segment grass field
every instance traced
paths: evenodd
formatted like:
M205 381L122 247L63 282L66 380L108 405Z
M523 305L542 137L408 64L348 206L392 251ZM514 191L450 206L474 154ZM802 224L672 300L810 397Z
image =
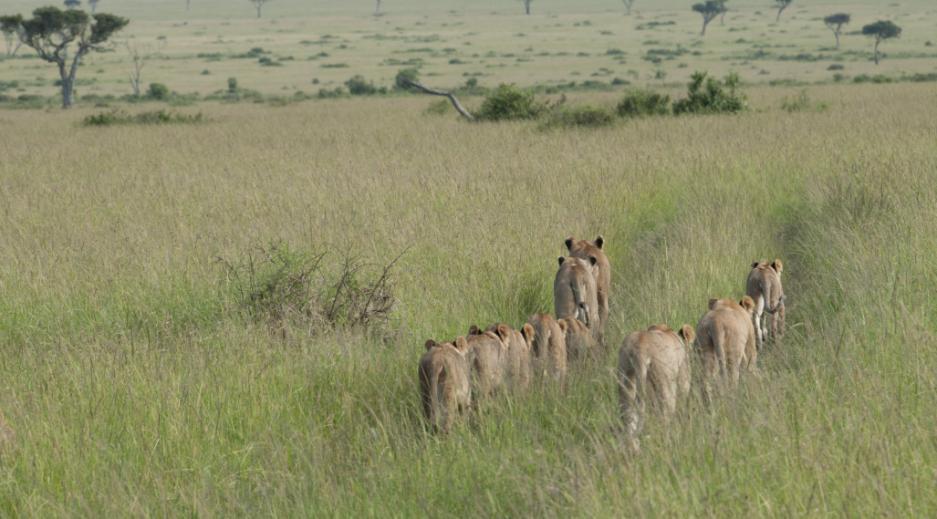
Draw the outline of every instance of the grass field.
M747 85L751 109L741 114L619 120L609 127L543 129L537 122L464 123L453 114L428 115L429 98L400 95L271 104L203 102L174 111L204 116L195 124L85 127L80 121L103 110L80 102L75 110L0 110L0 409L17 440L0 453L0 516L380 516L710 517L869 516L930 517L937 515L937 297L937 92L933 83L843 84L810 85L811 110L781 109L802 87ZM841 9L870 20L894 11L905 32L878 69L865 57L843 58L847 74L933 73L928 41L937 12L923 1L834 3L790 9L777 27L767 6L745 1L696 48L697 21L680 2L639 3L630 19L613 3L590 0L575 8L544 0L526 18L516 2L451 2L423 11L417 1L385 2L385 16L375 18L367 1L353 9L336 1L306 10L299 1L272 1L259 22L247 2L220 12L221 2L194 0L187 23L182 0L169 13L145 1L104 0L135 20L127 33L145 40L167 35L164 58L150 62L145 77L184 92L221 90L228 75L266 93L305 88L313 76L335 86L356 72L387 84L399 68L379 63L406 47L446 48L472 32L472 53L581 50L589 57L497 58L490 63L510 64L479 80L545 84L576 79L615 60L603 53L614 46L629 53L614 75L637 69L637 82L669 89L693 70L738 71L746 78L825 78L828 62L752 61L767 77L732 56L752 46L731 43L763 34L774 45L787 44L784 32L810 25L784 53L828 53L833 38L816 18ZM566 391L549 386L498 399L444 438L426 431L418 398L417 363L426 338L449 339L498 320L519 326L533 312L552 309L552 280L565 237L604 235L613 267L609 352L596 362L573 366ZM788 336L759 356L762 371L707 409L695 394L669 425L651 415L640 455L631 454L615 431L619 424L614 377L617 348L626 334L654 323L695 324L710 297L740 297L753 259L784 259ZM389 285L396 303L387 323L367 329L332 329L297 312L276 320L243 295L244 282L229 266L250 267L274 243L295 257L322 257L321 272L335 279L348 257L363 261L362 283L399 255ZM117 52L89 59L78 78L100 77L81 92L128 93L124 58ZM23 92L55 96L50 68L30 58L0 61L0 78L19 81ZM272 68L232 57L205 65L198 52L240 53L257 45L297 59ZM667 78L650 80L658 66L641 59L651 39L704 51L664 62ZM460 84L464 68L436 55L420 69L427 83ZM620 92L576 92L568 102L613 106ZM303 60L322 49L348 69L324 69ZM398 33L406 38L440 35L430 43L364 37ZM670 19L678 25L634 32L638 22ZM849 35L843 50L870 51L867 39ZM11 0L0 11L29 11L39 3ZM333 33L328 46L300 45Z
M795 81L810 83L832 82L837 74L846 80L864 75L937 74L937 8L926 0L794 3L777 24L769 1L732 0L723 26L715 20L704 39L699 37L701 18L690 9L691 1L638 1L631 17L618 0L534 1L532 16L525 16L520 2L504 0L430 2L414 0L384 0L382 17L373 16L373 2L359 2L275 0L266 5L264 17L258 20L248 0L194 0L188 13L184 1L103 0L98 9L128 17L132 23L115 37L114 52L89 55L79 74L78 95L129 95L130 58L122 42L129 40L152 56L143 72L143 83L160 82L181 93L208 94L225 88L228 77L237 77L243 87L269 94L315 93L321 88L335 88L357 73L380 85L389 85L400 68L418 67L428 83L452 88L473 77L486 87L511 82L526 86L592 81L608 83L617 78L638 85L683 84L694 70L707 70L720 75L734 70L748 82ZM36 59L31 51L22 48L19 59L0 61L0 79L19 82L8 94L55 96L56 68ZM878 66L871 62L872 41L854 33L877 19L892 19L905 29L900 39L884 43L885 60ZM853 14L839 51L833 49L833 34L822 24L822 18L839 10ZM25 13L48 2L39 0L6 0L1 11ZM268 59L271 66L261 65L260 58ZM827 70L831 65L841 65L843 69Z
M205 105L210 122L191 126L75 127L83 112L0 112L3 225L0 234L0 342L0 403L19 437L0 467L1 515L576 515L847 515L930 516L937 510L937 479L935 304L931 288L937 282L935 93L929 85L815 87L812 97L832 104L826 112L789 114L778 109L783 88L752 90L753 111L744 115L650 119L592 131L540 131L528 123L473 125L420 113L428 101L420 98L322 101L285 109L248 105ZM481 418L443 439L426 434L418 411L416 364L425 337L450 338L474 324L502 320L518 325L532 311L550 308L552 275L564 236L605 234L614 268L611 343L652 322L695 323L711 296L739 297L750 260L776 256L786 259L790 333L784 345L762 356L764 375L719 402L710 416L695 399L668 428L651 421L641 457L631 457L612 432L617 420L613 380L614 352L594 365L575 368L566 394L548 388L489 405ZM309 336L299 327L276 331L240 313L216 257L235 258L277 239L301 251L331 251L330 263L351 252L377 263L406 251L393 277L398 302L391 335L370 338L352 332Z

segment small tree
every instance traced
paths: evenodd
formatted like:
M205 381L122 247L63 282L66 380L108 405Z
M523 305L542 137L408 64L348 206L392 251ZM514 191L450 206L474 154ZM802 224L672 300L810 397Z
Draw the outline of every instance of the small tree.
M265 4L271 0L248 0L253 4L254 4L257 14L257 19L261 18L262 14L262 9Z
M724 12L726 8L723 0L708 0L704 3L698 3L692 6L693 11L698 13L703 17L703 22L701 36L705 36L707 27L709 23Z
M626 14L630 15L632 13L632 9L635 2L635 0L622 0L626 9Z
M882 41L900 37L902 29L891 21L878 21L871 24L865 25L862 30L863 34L874 38L874 60L877 66L880 61L879 45Z
M846 13L838 13L836 14L830 15L824 18L825 25L833 32L836 42L836 49L840 49L840 34L841 36L843 26L849 24L851 20L851 15Z
M532 0L521 0L524 6L526 15L530 15L531 13L531 4Z
M22 25L23 19L21 15L13 15L9 16L0 16L0 30L4 37L6 45L6 56L13 57L22 45Z
M785 9L786 9L792 4L793 0L774 0L775 6L778 10L777 15L776 22L779 22L782 14Z
M163 41L159 40L156 45L145 44L129 41L125 42L124 45L131 60L131 69L129 73L129 78L134 97L141 97L141 88L142 70L152 54L158 53L163 45Z
M21 42L34 49L41 59L57 65L59 71L63 108L69 108L73 103L74 84L77 71L83 57L90 52L102 49L109 38L128 24L129 20L114 15L101 13L90 16L82 10L73 10L63 11L56 7L37 8L33 13L33 18L21 20L19 31ZM70 51L74 43L74 52Z

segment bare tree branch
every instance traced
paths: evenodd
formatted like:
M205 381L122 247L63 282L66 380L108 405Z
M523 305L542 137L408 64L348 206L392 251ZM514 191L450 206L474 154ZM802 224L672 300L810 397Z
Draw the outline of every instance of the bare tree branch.
M405 86L415 89L425 94L444 97L448 98L453 106L461 116L470 121L474 121L475 117L471 113L467 111L453 93L430 88L425 86L418 82L408 79L404 79L403 82Z

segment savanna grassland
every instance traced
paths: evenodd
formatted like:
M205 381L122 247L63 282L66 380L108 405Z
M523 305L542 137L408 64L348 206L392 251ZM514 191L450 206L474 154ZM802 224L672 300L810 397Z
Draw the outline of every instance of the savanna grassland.
M175 111L205 116L198 124L85 126L80 121L102 109L81 102L72 110L0 110L0 409L17 437L0 455L0 516L459 516L868 516L927 517L937 515L937 234L937 88L926 83L810 85L808 106L793 112L780 107L801 88L747 85L750 110L737 115L667 116L622 120L603 128L544 128L535 122L470 123L426 112L430 99L402 94L271 104L202 102ZM573 366L565 391L545 384L491 402L445 437L429 433L421 415L416 367L425 340L464 335L471 324L523 323L532 312L552 310L552 280L565 237L604 235L613 270L609 348L601 359ZM740 297L752 259L784 258L788 335L759 356L761 371L707 408L695 393L668 424L651 414L638 456L620 438L614 371L617 348L627 333L658 322L695 324L710 297ZM349 257L362 265L358 281L373 279L395 258L386 288L395 303L387 319L374 326L331 326L302 312L279 313L244 292L251 272L259 272L255 289L279 272L261 259L272 248L318 263L322 276L334 281ZM270 2L260 23L248 6L212 23L208 7L193 0L190 25L140 2L116 3L155 35L167 30L166 54L201 18L240 52L268 42L232 29L262 23L273 39L278 26L298 23L299 4ZM215 80L232 75L264 92L297 88L290 64L266 69L222 59ZM540 24L590 20L597 25L628 20L614 7L588 1L581 16L544 0L544 14L502 22ZM148 77L182 91L215 89L214 83L196 84L169 59L151 63ZM852 65L870 73L932 72L930 59L887 57L876 70L867 55ZM348 26L331 34L386 31L393 4L383 18L323 8ZM95 55L78 77L102 67L101 92L125 92L115 54ZM565 62L544 61L504 70L535 82L569 80ZM927 38L909 29L929 15L921 3L904 2L907 37L885 44L891 53ZM439 64L421 68L425 81L453 86L465 79ZM492 21L520 4L489 2L460 8ZM568 102L614 106L618 92L575 92ZM690 70L728 71L731 67L689 56ZM761 8L765 31L776 30L770 8L746 4L745 19ZM34 59L0 61L1 74L34 64ZM818 22L792 7L790 29ZM796 77L788 62L764 65L777 76ZM878 3L858 2L854 12L884 10ZM638 5L636 15L652 19L655 7ZM390 82L397 67L382 75L347 70ZM715 21L711 41L730 37ZM642 60L640 83L655 69ZM441 9L432 23L451 23ZM421 19L411 0L406 16ZM193 35L186 52L203 47ZM340 85L347 72L325 78Z
M375 1L273 0L266 4L260 20L248 0L192 0L187 12L184 0L101 0L97 10L127 17L132 22L114 37L113 52L89 54L84 60L77 87L78 96L130 95L128 75L132 67L127 42L147 58L142 81L161 83L178 93L207 95L225 89L228 77L236 77L242 87L271 95L315 94L321 89L334 89L355 75L388 87L399 69L417 67L428 84L453 88L471 79L491 88L502 82L530 86L557 86L585 82L669 86L684 84L695 70L706 70L719 75L734 71L748 82L826 83L878 75L889 77L937 73L937 8L929 0L794 2L777 24L770 0L729 0L726 19L712 22L705 38L700 37L701 19L688 0L637 0L632 15L627 16L620 0L533 0L531 16L524 16L521 1L495 0L429 2L425 0L382 0L382 16L374 16ZM22 48L15 59L0 60L0 79L18 83L1 94L55 96L57 71ZM860 34L863 25L881 19L893 20L904 29L902 37L882 44L885 59L877 67L872 61L873 40ZM852 22L844 28L841 49L835 50L833 33L823 24L823 17L840 11L852 14ZM44 0L5 0L0 12L27 14L50 1Z
M0 401L18 436L16 448L2 457L0 505L5 515L581 515L931 515L937 506L935 302L931 289L937 281L937 177L935 93L927 84L817 88L814 96L832 103L829 111L789 114L778 109L778 89L752 91L754 111L743 115L648 119L599 130L541 131L529 123L473 124L420 114L424 99L322 101L284 109L234 105L211 108L213 121L202 125L78 128L81 110L66 113L4 112L0 144L3 197ZM552 277L564 236L604 233L615 270L610 342L616 347L625 333L653 322L695 323L710 296L739 296L751 258L785 258L790 331L783 345L761 356L763 372L707 412L695 398L668 428L651 420L641 456L631 457L615 434L614 352L595 365L574 368L566 393L546 388L489 405L482 417L441 439L424 430L417 396L416 363L425 337L450 338L474 324L502 320L517 325L532 311L550 309ZM311 336L299 325L284 332L243 313L218 258L237 258L274 240L339 261L347 251L377 263L405 251L393 275L397 300L390 334L337 333Z

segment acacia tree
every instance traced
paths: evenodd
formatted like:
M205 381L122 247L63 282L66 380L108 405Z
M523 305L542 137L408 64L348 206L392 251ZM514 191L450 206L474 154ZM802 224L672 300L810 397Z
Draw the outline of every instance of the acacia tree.
M841 36L843 26L849 24L851 20L851 15L846 13L836 13L828 16L824 18L825 25L833 32L836 42L836 49L840 49L840 34Z
M712 20L724 13L726 9L724 2L724 0L708 0L704 3L698 3L692 6L692 10L702 15L703 22L701 36L705 36L707 27Z
M248 0L253 4L254 4L257 14L257 18L261 18L262 14L262 9L264 5L265 4L271 0Z
M72 106L76 74L83 57L90 52L101 50L111 35L120 30L128 24L130 20L114 15L101 13L90 16L82 10L63 10L52 6L35 9L32 19L20 19L18 34L21 42L35 50L41 59L56 64L59 72L63 109Z
M626 14L630 15L632 11L633 6L635 2L635 0L622 0L626 9Z
M862 30L863 34L874 38L874 61L877 66L880 61L879 46L881 42L886 40L901 37L902 29L891 21L878 21L871 24L865 25Z
M786 9L792 4L793 0L774 0L775 6L778 10L777 15L776 22L779 22L782 14L785 9Z
M23 19L21 15L13 15L9 16L0 16L0 30L4 37L6 45L6 56L13 57L22 45L22 23Z

